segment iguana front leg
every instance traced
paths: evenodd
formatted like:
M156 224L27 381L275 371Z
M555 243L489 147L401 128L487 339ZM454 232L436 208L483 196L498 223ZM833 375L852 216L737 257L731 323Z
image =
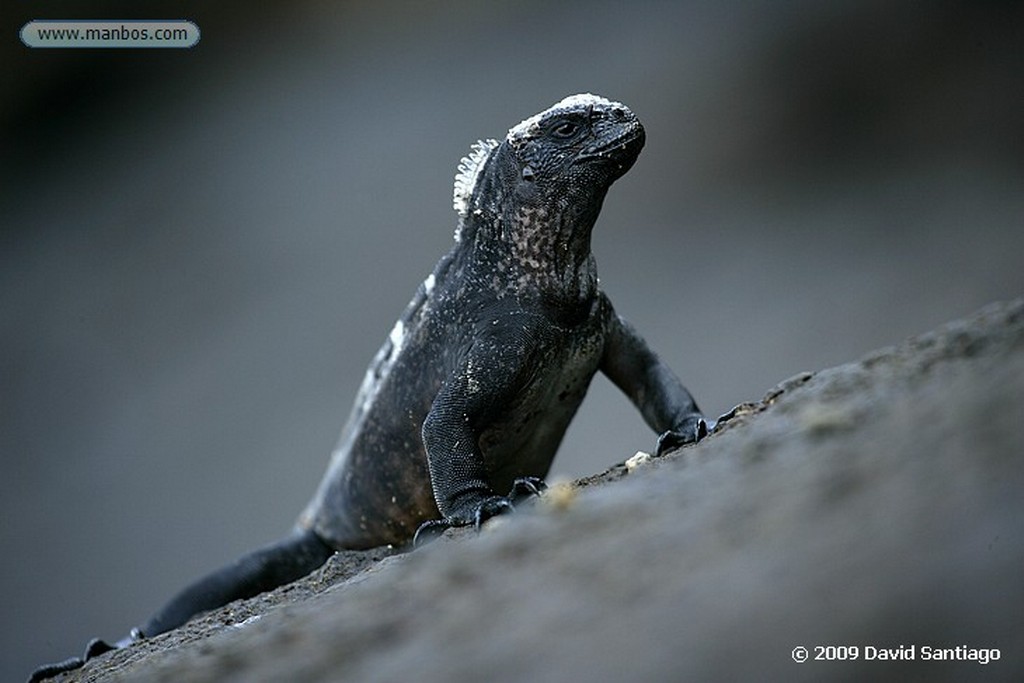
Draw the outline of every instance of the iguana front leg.
M417 533L418 537L449 526L480 526L487 518L514 510L513 501L522 494L537 494L545 485L539 478L530 477L517 480L508 495L500 495L493 490L478 441L480 435L492 421L504 415L528 372L529 342L521 335L515 340L478 339L459 368L448 377L425 419L421 430L434 497L443 519L425 523Z
M637 407L648 425L659 434L656 455L661 455L674 448L701 440L708 432L707 423L691 395L668 366L660 360L634 328L613 312L600 368L630 399Z

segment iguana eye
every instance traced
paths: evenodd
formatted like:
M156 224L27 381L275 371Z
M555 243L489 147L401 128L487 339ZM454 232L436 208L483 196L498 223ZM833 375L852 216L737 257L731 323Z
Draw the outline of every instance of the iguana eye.
M555 137L560 138L569 138L575 135L578 131L579 127L576 123L569 121L565 121L558 124L551 130L551 134Z

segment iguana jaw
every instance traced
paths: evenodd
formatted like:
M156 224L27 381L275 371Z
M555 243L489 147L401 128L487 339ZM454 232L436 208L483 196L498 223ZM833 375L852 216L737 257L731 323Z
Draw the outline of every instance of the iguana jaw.
M631 166L638 156L645 142L645 130L635 119L623 125L624 130L618 137L598 147L586 150L577 157L577 162L585 162L615 160L620 160L620 174L625 172Z

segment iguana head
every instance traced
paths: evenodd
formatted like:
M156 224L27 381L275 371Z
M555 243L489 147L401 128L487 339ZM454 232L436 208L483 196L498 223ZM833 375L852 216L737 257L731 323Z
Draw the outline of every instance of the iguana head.
M545 184L609 184L629 170L644 144L645 132L638 119L625 105L589 93L569 96L543 112L529 118L509 130L506 141L516 157L521 161L523 179L531 182Z
M464 227L477 217L508 222L525 213L538 212L552 222L563 224L577 219L583 223L580 227L588 231L596 218L607 189L633 165L644 143L645 133L638 119L625 105L591 94L578 94L567 98L511 128L503 141L489 140L477 142L460 164L455 183L454 206L460 217L459 239Z

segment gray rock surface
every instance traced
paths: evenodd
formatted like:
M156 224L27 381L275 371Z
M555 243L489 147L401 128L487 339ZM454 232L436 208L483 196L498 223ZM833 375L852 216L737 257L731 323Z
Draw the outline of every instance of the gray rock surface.
M989 306L975 315L851 363L785 380L761 401L736 407L711 438L658 460L637 458L597 476L553 487L554 493L480 533L448 532L441 540L409 554L341 553L307 580L198 618L182 629L95 660L63 681L415 681L826 680L839 679L1024 680L1024 472L1024 300ZM999 649L996 661L924 661L926 647ZM851 645L860 648L855 661L814 661L816 646ZM913 650L914 661L867 660L868 647ZM813 660L796 664L790 654L797 646L807 647Z

